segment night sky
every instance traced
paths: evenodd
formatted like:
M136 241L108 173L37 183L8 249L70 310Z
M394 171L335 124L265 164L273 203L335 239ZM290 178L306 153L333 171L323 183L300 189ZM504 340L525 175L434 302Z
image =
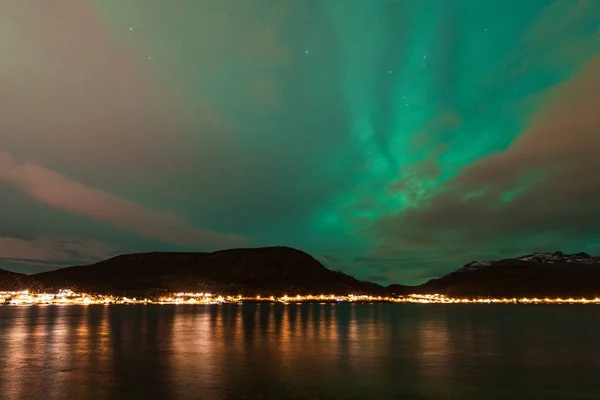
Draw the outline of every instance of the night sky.
M536 251L584 251L600 254L600 0L488 0L180 0L16 1L2 2L0 20L0 267L28 273L97 261L120 253L160 250L208 251L241 246L289 245L309 252L329 267L381 283L415 284L455 269L473 259L492 259Z

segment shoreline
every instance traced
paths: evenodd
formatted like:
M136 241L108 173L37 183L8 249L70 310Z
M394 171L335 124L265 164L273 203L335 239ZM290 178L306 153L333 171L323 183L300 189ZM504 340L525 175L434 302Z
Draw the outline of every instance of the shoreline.
M0 305L15 305L19 306L32 305L79 305L83 306L94 305L177 305L270 304L296 305L309 304L373 304L378 303L401 304L548 304L600 304L600 297L587 298L579 297L498 297L454 297L438 294L413 294L398 296L376 296L356 294L338 295L311 295L250 297L238 295L221 295L206 293L176 293L166 296L147 298L131 298L124 296L100 295L76 292L69 290L61 290L55 293L37 293L26 291L8 291L0 292Z

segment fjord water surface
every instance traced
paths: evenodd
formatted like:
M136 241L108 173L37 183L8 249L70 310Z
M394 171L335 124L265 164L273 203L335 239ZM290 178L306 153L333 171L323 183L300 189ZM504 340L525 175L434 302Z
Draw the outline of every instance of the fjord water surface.
M441 305L357 304L246 305L51 306L0 306L0 400L33 399L362 399L600 399L600 307L567 305Z

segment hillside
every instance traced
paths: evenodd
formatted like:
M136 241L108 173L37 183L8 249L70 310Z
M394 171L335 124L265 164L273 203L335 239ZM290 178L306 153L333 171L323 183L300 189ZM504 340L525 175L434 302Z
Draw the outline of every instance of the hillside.
M1 269L0 270L0 291L14 291L30 289L39 289L41 286L39 282L35 279L30 276Z
M414 293L414 287L412 286L403 285L399 284L392 284L386 287L386 292L393 295L404 295Z
M318 261L311 256L301 251L287 247L268 247L263 248L223 250L211 253L148 253L123 255L91 265L66 268L34 275L35 279L39 280L47 287L54 289L70 287L85 291L121 295L150 295L167 291L204 292L254 295L258 294L263 295L271 294L374 293L384 291L382 287L373 283L361 282L348 275L327 269Z
M46 289L53 290L65 288L98 293L133 296L149 296L170 292L202 292L253 295L312 294L375 294L404 295L412 293L441 294L457 297L475 296L494 297L600 297L600 257L593 257L587 254L537 253L498 261L472 262L453 272L418 286L391 285L385 288L375 283L363 282L341 272L329 270L311 256L301 251L287 247L268 247L264 248L223 250L211 253L177 253L159 252L121 255L92 265L71 267L29 276L0 269L0 290Z

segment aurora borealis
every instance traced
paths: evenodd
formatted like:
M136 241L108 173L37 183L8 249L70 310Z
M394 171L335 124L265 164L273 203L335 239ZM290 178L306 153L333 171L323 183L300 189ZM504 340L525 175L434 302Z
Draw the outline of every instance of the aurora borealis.
M455 269L472 259L494 259L535 251L600 251L600 2L593 0L445 0L309 0L305 1L235 0L109 0L87 1L64 0L52 2L6 1L0 13L0 260L0 267L28 273L99 260L119 253L164 250L206 251L241 246L289 245L309 252L329 267L382 283L418 283Z

